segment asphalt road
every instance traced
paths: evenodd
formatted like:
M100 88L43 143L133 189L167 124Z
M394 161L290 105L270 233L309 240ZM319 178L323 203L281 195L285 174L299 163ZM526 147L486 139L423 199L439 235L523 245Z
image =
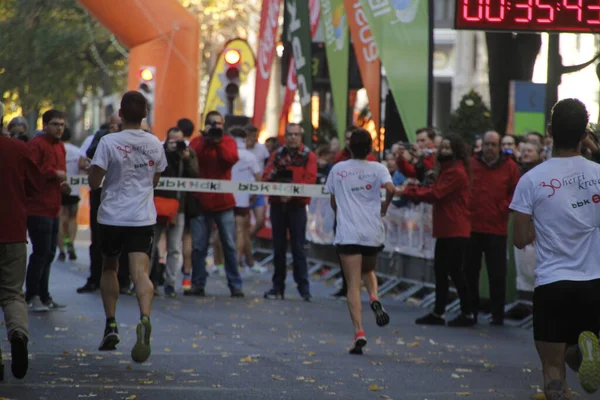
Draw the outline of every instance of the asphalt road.
M369 309L364 310L365 328L369 342L364 356L353 356L346 353L352 341L352 330L345 302L326 297L334 289L321 283L312 284L313 303L303 303L290 283L286 301L263 301L262 294L269 286L269 275L245 278L246 299L230 299L224 278L210 277L205 299L185 297L154 299L152 353L148 362L140 365L131 362L130 351L135 339L135 325L139 318L135 297L121 296L117 315L122 341L116 353L97 352L104 326L104 316L99 293L78 295L75 291L87 278L87 249L80 243L78 250L81 259L75 263L54 263L51 278L51 293L56 301L68 304L68 308L42 315L30 314L31 354L29 375L20 382L10 375L10 349L7 340L2 341L7 380L0 384L0 398L24 400L115 399L315 399L406 399L433 400L470 398L479 400L537 398L542 375L530 332L515 328L482 326L470 329L416 326L412 323L424 310L384 300L392 322L385 328L377 327ZM581 393L576 377L571 374L570 383L577 393Z

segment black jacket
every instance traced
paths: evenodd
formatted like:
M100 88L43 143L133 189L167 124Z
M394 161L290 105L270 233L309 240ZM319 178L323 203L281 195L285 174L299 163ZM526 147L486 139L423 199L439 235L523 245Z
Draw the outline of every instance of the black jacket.
M190 148L190 158L187 160L181 160L178 152L173 152L165 151L168 165L161 175L161 177L166 177L175 178L179 177L186 178L198 178L198 164L195 152ZM159 190L155 190L154 193L155 197L173 198L177 199L179 194L179 199L180 203L179 212L184 212L188 213L188 208L186 204L190 203L191 192L183 192Z

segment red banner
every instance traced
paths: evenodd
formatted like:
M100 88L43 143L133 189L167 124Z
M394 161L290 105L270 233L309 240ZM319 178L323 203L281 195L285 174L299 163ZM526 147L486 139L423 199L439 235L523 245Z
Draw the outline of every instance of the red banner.
M289 65L288 75L285 94L280 117L279 131L278 134L281 143L283 143L283 137L285 133L285 127L288 121L288 117L291 106L292 105L297 87L296 71L293 56L291 56L291 61ZM320 14L320 4L319 0L309 0L310 21L311 27L311 33L313 40L319 26Z
M270 81L272 64L276 49L278 22L281 9L281 5L280 0L263 0L261 15L256 66L254 109L252 124L260 128L262 124L265 112Z
M373 121L378 133L380 132L381 112L381 63L374 38L368 23L360 0L343 0L348 18L351 36L363 84L367 92L367 96L369 100L369 107Z

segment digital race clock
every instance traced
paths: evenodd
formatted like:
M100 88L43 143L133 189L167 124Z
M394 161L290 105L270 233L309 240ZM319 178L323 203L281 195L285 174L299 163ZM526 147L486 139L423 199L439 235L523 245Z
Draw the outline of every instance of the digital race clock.
M486 31L498 30L505 31L546 31L569 32L600 32L600 0L456 0L455 29L470 29Z

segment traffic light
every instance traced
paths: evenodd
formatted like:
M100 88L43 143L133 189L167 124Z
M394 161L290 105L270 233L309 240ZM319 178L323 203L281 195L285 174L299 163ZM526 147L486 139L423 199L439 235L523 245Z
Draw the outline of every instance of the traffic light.
M227 103L228 115L234 114L233 105L234 100L239 96L240 90L241 59L241 51L234 49L227 49L224 55L225 69L225 80L224 84L225 94L227 98Z
M138 72L138 76L139 80L138 89L145 97L148 103L148 112L147 121L150 126L154 125L153 124L153 117L155 105L156 79L156 67L152 66L142 66Z

